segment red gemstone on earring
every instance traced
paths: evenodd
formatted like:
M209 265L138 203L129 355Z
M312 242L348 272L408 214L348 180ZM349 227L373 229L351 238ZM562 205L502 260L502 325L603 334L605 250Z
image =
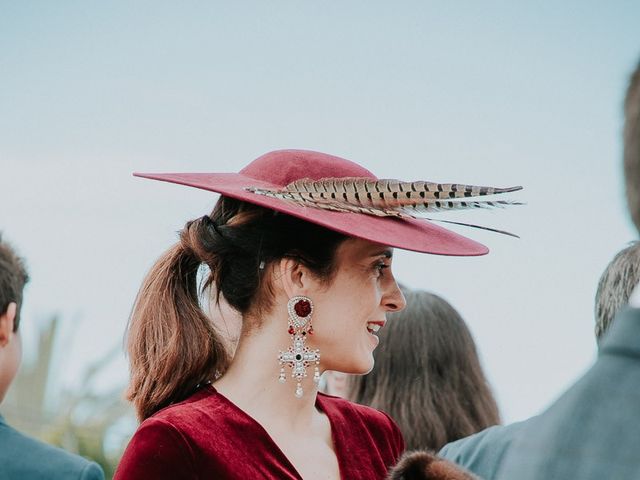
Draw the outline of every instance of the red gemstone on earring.
M309 335L312 335L314 332L313 327L311 326L308 331Z
M294 308L295 312L298 317L307 317L311 312L311 305L309 301L307 300L299 300L294 306Z
M288 330L288 333L292 335L295 333L294 327L292 326L290 326Z

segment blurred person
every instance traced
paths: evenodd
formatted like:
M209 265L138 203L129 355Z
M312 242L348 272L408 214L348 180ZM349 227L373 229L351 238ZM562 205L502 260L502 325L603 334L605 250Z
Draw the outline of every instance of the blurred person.
M462 466L483 478L490 479L494 478L501 468L504 457L514 441L527 426L534 425L538 417L532 417L531 419L502 426L493 427L471 436L446 445L442 449L438 455ZM595 300L595 330L596 340L599 346L615 315L627 305L633 288L640 282L640 242L636 241L618 253L605 269L599 280Z
M595 309L596 324L595 329L596 338L599 344L616 315L620 311L627 305L634 288L640 281L640 241L633 241L630 245L618 253L605 269L599 281L596 294Z
M382 343L374 353L375 364L372 372L363 376L349 376L346 397L357 403L370 406L388 413L398 424L403 434L408 450L423 449L437 450L447 443L470 435L501 422L498 407L482 369L473 338L465 322L457 311L441 297L424 291L403 289L407 305L403 311L390 313L388 326L379 334Z
M573 478L587 480L640 478L640 457L637 452L640 439L640 361L640 285L637 285L629 300L629 307L618 313L600 343L598 358L589 371L533 422L522 429L506 456L498 478L502 480L549 480ZM632 75L625 99L624 154L624 168L628 206L632 220L640 232L640 63ZM606 284L616 284L607 279Z
M628 208L630 216L637 229L640 231L640 67L638 67L632 76L625 100L624 150L624 165L625 187Z
M144 281L134 306L127 335L131 377L128 394L141 421L119 464L115 479L261 478L294 479L384 479L405 448L401 433L388 414L318 392L317 384L324 369L359 374L371 371L378 330L386 325L385 314L403 309L405 302L392 273L393 247L450 255L480 255L488 252L484 246L429 222L398 216L392 205L411 200L424 205L427 193L438 206L472 204L437 200L440 195L465 201L465 197L496 192L493 188L420 183L420 190L399 191L405 184L380 183L368 170L350 161L322 153L299 150L281 150L261 156L238 173L182 174L141 174L146 177L205 189L222 194L211 214L187 223L178 240L154 265ZM210 268L203 287L211 285L243 318L235 355L230 356L224 340L199 305L198 271L203 264Z
M61 480L65 479L96 480L105 479L102 469L95 463L27 436L10 427L0 415L0 480ZM10 245L4 242L0 234L0 404L17 373L21 360L22 349L20 331L20 312L23 300L23 289L28 280L28 276L23 259L19 258Z

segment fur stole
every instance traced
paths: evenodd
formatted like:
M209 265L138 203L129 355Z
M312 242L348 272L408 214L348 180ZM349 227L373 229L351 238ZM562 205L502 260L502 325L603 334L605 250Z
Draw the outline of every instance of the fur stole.
M478 480L479 478L457 465L439 457L434 453L427 451L414 451L410 452L406 452L389 472L388 480Z

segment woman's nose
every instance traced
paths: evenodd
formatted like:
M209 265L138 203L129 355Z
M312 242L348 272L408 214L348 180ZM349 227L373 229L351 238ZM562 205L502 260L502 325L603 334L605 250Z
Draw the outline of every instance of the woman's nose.
M390 292L383 298L383 303L387 311L392 312L396 312L404 309L406 305L406 301L402 292L395 281L393 281L393 285Z

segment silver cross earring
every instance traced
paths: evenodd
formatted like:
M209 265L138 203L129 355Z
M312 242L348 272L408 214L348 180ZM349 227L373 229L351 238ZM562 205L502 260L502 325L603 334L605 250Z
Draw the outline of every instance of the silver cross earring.
M292 370L291 375L297 382L295 394L299 399L303 396L302 381L307 375L307 369L311 364L315 364L313 380L318 385L320 378L319 366L320 354L319 349L313 350L306 346L306 337L313 334L312 318L313 306L311 299L305 296L295 296L288 301L288 332L291 336L292 344L286 351L280 351L278 358L280 367L279 382L286 383L286 376L284 366L288 365Z

